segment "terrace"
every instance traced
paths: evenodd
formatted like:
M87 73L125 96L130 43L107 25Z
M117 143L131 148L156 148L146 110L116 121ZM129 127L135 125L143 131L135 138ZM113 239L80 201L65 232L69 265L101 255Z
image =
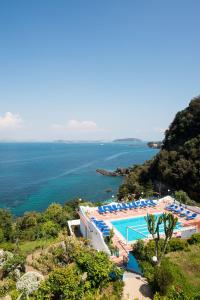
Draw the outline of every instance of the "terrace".
M127 259L129 251L131 251L134 240L129 240L118 230L113 225L118 219L122 223L129 222L129 219L133 220L133 218L143 217L147 215L147 213L152 214L161 214L167 212L166 207L174 204L174 199L168 196L156 201L154 201L155 205L150 205L133 207L128 207L124 206L124 209L106 209L95 207L82 207L82 213L79 213L82 225L82 233L83 231L87 234L83 235L84 236L91 240L96 238L92 243L95 248L101 250L106 250L107 254L110 251L105 248L107 247L103 242L105 237L108 236L111 228L114 230L113 245L118 248L119 255L115 256L111 256L112 260L116 262L118 265L122 265ZM186 216L180 216L180 213L175 213L181 224L181 228L177 228L174 233L174 237L180 237L188 234L192 234L200 228L200 214L198 213L194 219L188 220L187 221ZM140 227L138 227L138 234L140 234L140 238L147 239L151 236L146 236L142 232ZM121 204L113 202L110 205L115 208L117 205L121 206ZM130 231L137 231L135 227L129 226ZM83 223L87 224L87 229L83 229ZM190 207L191 214L194 212ZM139 202L143 202L146 200L142 200ZM177 209L179 206L177 203ZM84 211L84 217L82 216Z

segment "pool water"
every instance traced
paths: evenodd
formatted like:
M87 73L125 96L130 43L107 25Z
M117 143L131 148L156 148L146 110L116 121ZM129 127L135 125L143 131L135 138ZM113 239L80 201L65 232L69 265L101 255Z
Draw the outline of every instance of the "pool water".
M149 237L149 234L146 221L143 215L138 217L135 217L133 218L116 220L111 222L111 223L116 230L123 236L126 241L127 237L127 232L128 230L128 241L134 241L140 239L144 239ZM175 231L179 230L182 226L180 222L178 222L176 226ZM164 233L164 230L163 225L160 225L160 233ZM130 227L131 225L134 230L129 229L127 230L127 227ZM161 214L154 214L157 216L163 215Z

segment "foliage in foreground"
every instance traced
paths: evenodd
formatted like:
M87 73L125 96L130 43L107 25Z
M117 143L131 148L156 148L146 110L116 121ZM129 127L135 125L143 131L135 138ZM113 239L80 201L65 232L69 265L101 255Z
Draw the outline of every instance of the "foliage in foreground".
M188 240L184 239L172 238L169 242L166 249L166 255L159 266L152 263L152 258L154 254L155 241L153 239L146 244L140 239L133 247L133 252L140 262L140 265L144 274L155 293L155 300L161 299L166 300L193 300L197 300L199 296L198 289L196 287L200 281L200 277L198 274L198 267L200 259L198 250L193 247L199 247L200 243L200 234L193 234ZM158 245L158 252L161 253L164 242L161 238ZM187 263L188 273L185 271L185 267ZM190 246L193 242L195 245ZM183 256L184 260L180 260ZM190 280L192 276L193 280ZM197 280L198 275L199 279Z
M64 244L55 249L52 249L52 255L44 258L44 262L40 257L41 266L46 263L51 271L48 278L41 286L37 292L33 295L33 299L59 299L59 297L63 299L85 299L88 297L104 293L104 290L110 287L112 291L111 296L116 298L112 299L120 299L123 287L121 277L122 279L122 273L120 269L115 266L104 252L98 252L92 249L83 242L79 242L71 238L67 238ZM118 283L120 288L116 289L115 283Z

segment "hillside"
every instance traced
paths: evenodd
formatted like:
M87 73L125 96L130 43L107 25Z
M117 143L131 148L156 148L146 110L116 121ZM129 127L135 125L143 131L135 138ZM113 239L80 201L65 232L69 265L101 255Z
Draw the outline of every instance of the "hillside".
M162 148L158 154L152 160L147 162L141 166L136 166L127 178L122 186L121 186L119 191L120 197L128 193L134 193L153 189L159 192L165 193L169 188L171 191L180 190L184 190L193 199L200 202L200 96L193 99L187 108L177 113L169 128L166 132Z

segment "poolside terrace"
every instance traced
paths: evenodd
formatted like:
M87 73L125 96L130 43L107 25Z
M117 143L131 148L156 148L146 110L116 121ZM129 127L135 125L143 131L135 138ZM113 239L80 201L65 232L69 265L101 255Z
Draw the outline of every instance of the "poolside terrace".
M128 254L132 249L131 243L127 243L120 233L112 226L111 221L118 220L127 219L140 216L146 216L147 213L152 214L157 214L167 212L166 207L171 204L174 203L174 199L168 196L161 199L156 202L156 206L148 207L143 207L131 209L114 211L110 212L108 211L105 213L101 214L96 206L90 209L87 209L87 215L88 219L92 220L94 218L98 220L104 221L107 226L114 229L113 245L117 247L119 251L119 257L111 256L111 258L116 264L121 265L123 264L124 260L127 260ZM198 214L196 218L192 220L185 220L187 219L176 214L183 227L191 227L197 226L200 230L200 214ZM181 237L181 231L177 231L174 233L174 237Z

